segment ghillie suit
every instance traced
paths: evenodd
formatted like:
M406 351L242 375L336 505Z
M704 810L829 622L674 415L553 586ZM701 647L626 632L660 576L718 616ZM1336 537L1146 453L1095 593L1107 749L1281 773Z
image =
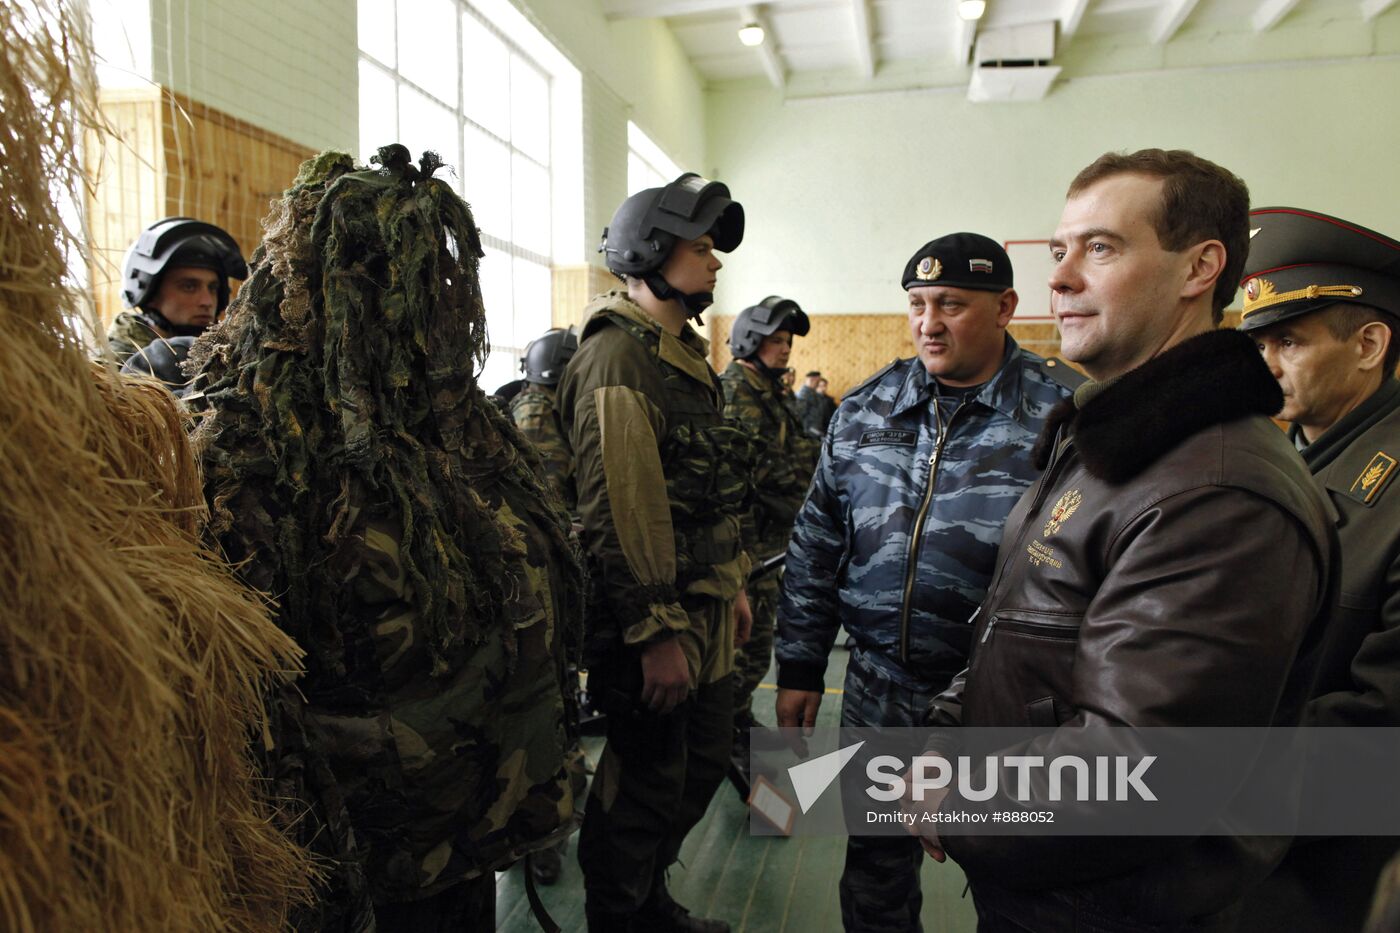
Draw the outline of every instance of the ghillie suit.
M33 3L0 5L0 162L0 436L0 791L0 928L9 931L280 930L293 902L308 897L310 861L273 826L247 749L263 732L263 697L277 671L294 672L299 651L270 621L264 603L199 543L204 510L199 477L174 400L155 384L130 385L111 369L90 364L76 328L86 312L64 284L66 253L81 249L53 203L54 191L79 192L75 137L87 115L83 86L87 51L83 21L70 10Z
M355 928L365 920L349 907L367 888L377 909L439 894L549 843L571 829L583 780L572 706L563 689L566 646L576 643L583 601L581 564L566 516L539 476L539 459L475 383L488 348L478 279L479 237L468 208L433 172L439 164L427 153L419 171L401 145L383 148L378 170L356 170L349 155L328 152L308 161L266 221L266 235L226 321L193 348L199 385L191 407L207 413L198 433L217 539L251 584L278 596L280 625L307 651L307 676L297 684L304 703L283 696L280 744L271 766L281 786L310 806L300 834L338 862L313 925Z

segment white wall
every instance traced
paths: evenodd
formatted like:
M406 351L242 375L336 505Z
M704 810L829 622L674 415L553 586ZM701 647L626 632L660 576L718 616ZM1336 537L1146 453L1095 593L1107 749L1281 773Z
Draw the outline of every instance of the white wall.
M153 80L230 115L314 149L338 148L354 152L358 141L356 0L150 0Z
M584 196L585 259L601 266L595 251L599 234L626 195L627 120L635 121L683 169L708 173L704 84L670 30L659 20L606 20L597 0L512 0L583 72Z
M899 274L914 249L933 237L959 230L979 231L1000 240L1046 238L1056 225L1066 186L1077 171L1104 151L1154 146L1190 149L1235 171L1250 185L1254 205L1287 204L1314 208L1400 236L1400 185L1394 170L1400 139L1400 59L1387 52L1385 57L1336 62L1086 77L1059 84L1043 102L1031 104L971 104L961 88L783 102L775 91L755 84L714 90L707 103L711 161L747 210L747 239L722 272L716 311L730 314L768 293L791 295L810 312L864 313L902 309Z

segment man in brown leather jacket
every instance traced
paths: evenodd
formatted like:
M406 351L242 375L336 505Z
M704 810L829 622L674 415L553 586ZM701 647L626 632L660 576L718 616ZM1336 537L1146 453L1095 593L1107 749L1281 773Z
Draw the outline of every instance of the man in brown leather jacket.
M1148 150L1101 156L1075 179L1053 240L1052 308L1062 333L1062 352L1094 379L1050 417L1036 455L1045 472L1010 514L988 596L977 614L971 666L930 706L931 721L939 725L1051 727L1036 751L1050 759L1067 741L1152 726L1264 726L1297 723L1313 679L1336 560L1336 539L1327 505L1287 438L1268 421L1284 399L1248 336L1216 329L1238 283L1248 244L1248 192L1233 174L1186 151ZM952 854L969 877L983 932L1231 930L1243 896L1281 857L1289 841L1214 834L1180 838L952 835L941 838L923 829L925 847L937 860ZM965 811L1011 809L1005 786L990 801L970 802L955 790L932 806Z
M1327 648L1305 722L1321 726L1400 726L1400 496L1394 483L1400 452L1400 384L1394 376L1400 353L1400 242L1346 221L1298 208L1278 207L1253 210L1241 329L1253 337L1286 396L1281 418L1292 423L1289 435L1338 512L1343 562L1339 606L1329 626ZM1281 866L1250 900L1247 930L1333 931L1362 929L1381 868L1400 844L1393 836L1311 838L1297 843ZM1345 788L1321 787L1320 793L1337 793Z

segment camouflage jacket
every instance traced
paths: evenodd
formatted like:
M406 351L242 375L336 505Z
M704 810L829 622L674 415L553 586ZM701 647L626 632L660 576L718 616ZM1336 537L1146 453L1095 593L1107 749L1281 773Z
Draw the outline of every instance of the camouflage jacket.
M1048 413L1072 391L1061 382L1082 382L1072 370L1024 351L1008 336L1003 366L972 400L950 393L938 396L936 384L916 358L895 361L846 395L824 439L819 463L788 548L776 643L780 687L820 691L827 660L839 628L844 625L872 666L900 684L927 692L943 688L965 665L970 648L971 618L988 585L1006 517L1037 473L1029 456Z
M128 358L163 335L156 331L139 312L123 311L118 314L109 327L106 336L108 353L119 368Z
M688 629L692 622L679 603L682 593L731 600L742 590L748 565L740 517L748 507L753 454L746 434L723 421L719 383L707 360L707 342L688 325L679 337L671 335L621 290L597 297L590 305L578 352L570 361L558 388L561 418L575 456L578 503L597 607L591 614L594 635L601 634L599 622L615 628L627 644L641 643Z
M490 637L472 648L449 673L434 675L415 611L408 601L413 578L398 545L402 532L395 508L352 509L352 533L331 557L331 568L355 596L356 622L342 617L336 624L356 637L355 663L376 663L340 677L303 680L304 721L335 776L335 796L344 801L354 832L354 847L365 868L374 900L405 900L436 892L461 879L500 867L549 838L570 832L584 788L570 696L540 688L561 682L566 659L561 647L572 640L579 607L567 603L567 565L541 528L549 520L540 502L486 479L479 492L517 538L507 543L507 559L519 572L519 587L507 608L510 625L506 637ZM373 502L376 497L351 485L351 501Z
M557 408L557 394L554 387L528 383L509 401L509 414L521 434L535 446L543 461L548 479L571 513L577 509L577 498L574 485L573 454L564 435Z
M749 527L745 538L756 543L750 556L755 562L770 557L786 549L792 526L806 493L819 448L817 442L807 435L797 415L794 401L772 377L737 360L731 362L720 377L725 399L724 416L753 436L759 454L754 473L754 506L744 518Z

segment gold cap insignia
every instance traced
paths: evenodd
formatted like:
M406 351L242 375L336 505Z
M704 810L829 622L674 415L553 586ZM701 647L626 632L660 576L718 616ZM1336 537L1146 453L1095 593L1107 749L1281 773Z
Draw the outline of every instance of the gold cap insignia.
M1265 308L1296 300L1312 300L1323 297L1342 298L1359 298L1363 293L1363 288L1355 285L1311 285L1280 293L1273 282L1263 277L1247 279L1244 286L1245 296L1242 317L1246 317Z
M1353 483L1350 490L1354 494L1360 494L1364 503L1370 503L1386 484L1397 463L1397 459L1379 450Z
M940 261L932 257L925 257L921 259L916 268L916 275L918 279L926 281L932 281L937 279L941 276L942 270L942 265Z
M1082 494L1077 490L1071 490L1060 497L1051 511L1050 517L1046 524L1043 532L1046 538L1052 536L1058 532L1065 521L1069 519L1082 502Z

